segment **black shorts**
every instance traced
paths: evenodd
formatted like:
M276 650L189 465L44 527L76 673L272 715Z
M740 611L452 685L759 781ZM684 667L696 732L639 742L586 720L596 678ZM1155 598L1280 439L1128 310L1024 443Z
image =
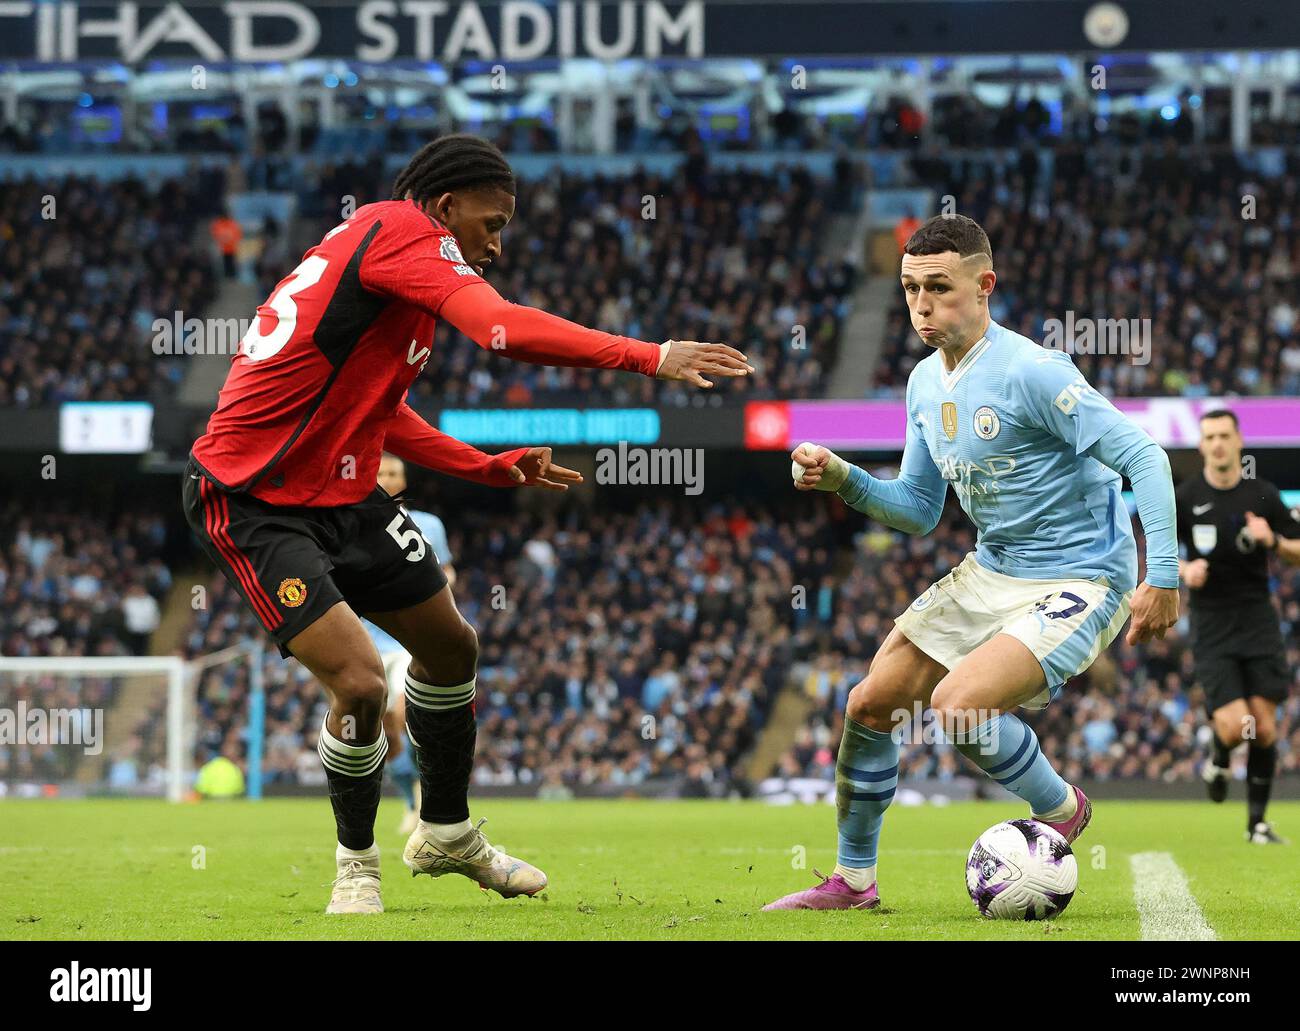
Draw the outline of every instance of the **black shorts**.
M1285 650L1276 613L1269 601L1231 607L1193 609L1191 616L1193 652L1196 676L1203 689L1209 714L1236 700L1258 697L1280 703L1286 699L1292 675L1285 661Z
M440 591L447 581L431 547L399 502L377 486L369 498L353 505L332 507L274 506L249 495L226 491L217 486L191 457L184 474L182 495L186 519L208 555L232 583L287 658L292 654L286 644L341 600L359 614L391 611L419 604Z

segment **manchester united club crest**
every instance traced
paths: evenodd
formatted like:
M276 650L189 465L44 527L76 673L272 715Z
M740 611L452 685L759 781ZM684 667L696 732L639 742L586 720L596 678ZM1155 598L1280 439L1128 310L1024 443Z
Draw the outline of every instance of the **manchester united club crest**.
M958 425L957 408L955 402L943 402L941 406L941 423L944 431L949 440L955 439Z
M289 608L296 608L302 605L306 600L308 591L306 584L298 577L284 579L278 587L277 596L282 605Z

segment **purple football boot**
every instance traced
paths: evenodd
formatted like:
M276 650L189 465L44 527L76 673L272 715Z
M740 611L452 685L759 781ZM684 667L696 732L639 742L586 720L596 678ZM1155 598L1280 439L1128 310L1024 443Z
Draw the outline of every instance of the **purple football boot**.
M1092 806L1086 795L1077 787L1069 786L1075 793L1077 804L1076 814L1070 819L1060 822L1050 822L1036 816L1032 818L1050 827L1056 831L1070 843L1074 842L1088 825L1092 815Z
M821 879L821 883L813 887L787 895L763 907L763 911L792 910L822 910L871 909L879 905L877 885L873 882L865 891L854 891L840 874L835 874L829 878L814 869L814 873Z

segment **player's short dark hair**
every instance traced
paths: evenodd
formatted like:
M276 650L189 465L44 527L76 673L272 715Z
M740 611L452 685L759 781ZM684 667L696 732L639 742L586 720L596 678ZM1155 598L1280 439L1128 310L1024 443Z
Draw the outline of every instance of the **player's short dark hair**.
M395 180L392 199L403 200L408 192L417 203L457 190L499 188L514 196L516 190L516 180L510 165L501 150L488 140L469 134L448 134L428 143L415 154Z
M1235 429L1239 431L1239 422L1237 417L1233 411L1221 408L1202 413L1200 416L1200 421L1217 418L1230 418Z
M986 231L975 221L963 214L935 215L922 224L910 237L904 247L905 255L920 256L955 252L962 258L983 253L992 262L991 246Z

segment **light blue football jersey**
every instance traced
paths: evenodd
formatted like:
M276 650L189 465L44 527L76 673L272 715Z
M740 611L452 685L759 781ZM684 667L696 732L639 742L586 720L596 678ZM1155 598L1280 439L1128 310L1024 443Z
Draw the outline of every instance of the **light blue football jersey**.
M993 322L985 335L949 373L938 350L918 363L909 377L907 392L907 433L901 473L941 506L946 486L951 483L965 512L978 529L976 559L986 568L1010 576L1033 579L1081 578L1102 582L1123 593L1135 588L1138 569L1136 544L1121 493L1122 476L1083 453L1125 416L1088 384L1066 353L1046 348Z

